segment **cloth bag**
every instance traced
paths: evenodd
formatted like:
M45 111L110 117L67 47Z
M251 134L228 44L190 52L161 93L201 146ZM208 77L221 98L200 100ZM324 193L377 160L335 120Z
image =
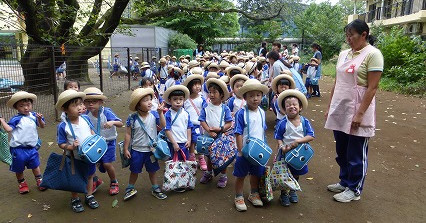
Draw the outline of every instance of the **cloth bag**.
M289 169L288 169L286 161L283 158L282 154L282 150L279 150L279 151L276 156L270 174L270 178L272 189L273 191L280 190L290 190L301 191L300 185L299 185L297 181L292 175Z
M12 161L12 156L11 156L9 144L8 139L8 133L2 128L0 128L0 160L5 163L9 165L11 165Z
M213 143L209 148L209 157L212 164L213 172L215 176L224 170L232 163L236 156L238 150L237 149L236 143L234 135L229 132L233 131L229 131L220 135Z
M191 189L195 189L197 164L196 161L187 161L185 155L182 150L179 151L184 159L184 161L179 161L177 152L175 153L173 159L165 162L165 167L163 187L163 191L169 191L174 190L180 188Z
M270 177L270 171L271 171L269 166L267 166L266 168L265 166L265 171L263 175L260 179L259 186L259 194L262 200L269 202L273 200L273 192Z
M80 193L87 193L88 174L89 170L88 164L83 161L75 159L72 151L70 157L66 156L64 151L63 155L59 155L55 153L51 153L47 162L45 170L43 176L43 180L40 187L44 187L49 189L58 190L68 191Z
M120 156L121 160L121 164L122 168L125 168L129 166L130 164L130 160L126 158L125 159L124 152L124 141L121 141L118 143L119 147ZM129 151L131 148L130 146Z

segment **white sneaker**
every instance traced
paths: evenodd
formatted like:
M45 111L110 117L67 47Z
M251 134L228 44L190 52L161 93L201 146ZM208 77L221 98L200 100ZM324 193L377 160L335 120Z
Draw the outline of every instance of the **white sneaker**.
M248 198L248 199L253 205L254 206L262 207L263 205L263 203L261 199L260 198L259 193L252 193L254 194L250 194Z
M335 183L337 184L332 184L327 186L327 189L332 192L339 193L343 192L343 190L344 192L346 188L343 186L339 184L341 183Z
M360 196L356 196L355 192L354 192L348 188L346 188L345 191L342 192L334 195L333 197L336 201L344 203L346 203L354 200L355 201L360 200L361 197Z
M244 212L242 211L247 211L247 207L244 201L244 197L241 196L241 197L234 198L236 199L234 200L237 211Z

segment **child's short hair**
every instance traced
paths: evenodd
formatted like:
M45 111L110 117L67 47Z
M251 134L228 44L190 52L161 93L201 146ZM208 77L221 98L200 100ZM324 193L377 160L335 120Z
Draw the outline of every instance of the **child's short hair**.
M192 89L195 84L200 84L200 85L202 84L200 79L194 79L192 80L188 83L187 87L189 90L190 94L194 93L193 92L193 91Z
M256 69L260 71L261 71L263 67L262 62L258 61L257 60Z
M221 97L224 97L224 92L223 90L218 84L214 83L210 83L208 87L209 92L210 90L210 88L216 89L220 93Z
M20 102L31 102L31 104L33 104L33 100L29 98L25 98L23 99L22 99L18 101L13 104L13 106L16 110L16 105Z
M140 86L142 87L149 82L153 85L154 85L154 79L150 77L143 77L140 82Z
M280 85L286 85L290 87L291 87L291 84L289 80L287 79L282 78L282 79L279 80L276 85L278 87Z
M68 109L68 107L72 104L76 103L80 101L81 101L82 103L83 99L79 97L75 98L74 98L64 103L62 107L64 108L64 110Z
M243 79L238 79L234 81L232 87L233 90L234 88L234 87L237 82L241 82L241 80L244 84L245 80Z
M298 101L300 109L301 108L303 108L303 105L301 101L298 97L290 95L290 96L285 97L282 102L282 107L285 108L285 101L288 99L292 98L296 98Z
M64 90L67 90L69 84L70 85L72 83L77 83L79 89L80 89L80 85L79 81L70 79L71 80L66 79L64 83Z
M242 72L237 69L232 69L234 70L231 70L229 74L230 74L231 77L237 74L240 74Z
M168 99L170 99L174 96L181 96L185 97L185 92L181 90L177 90L173 91L169 94Z

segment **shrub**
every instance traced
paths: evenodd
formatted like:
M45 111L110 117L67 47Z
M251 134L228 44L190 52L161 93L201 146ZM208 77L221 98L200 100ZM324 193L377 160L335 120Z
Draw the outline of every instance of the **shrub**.
M195 49L197 46L196 42L190 37L188 35L180 33L176 33L176 34L171 35L169 39L168 45L170 49Z

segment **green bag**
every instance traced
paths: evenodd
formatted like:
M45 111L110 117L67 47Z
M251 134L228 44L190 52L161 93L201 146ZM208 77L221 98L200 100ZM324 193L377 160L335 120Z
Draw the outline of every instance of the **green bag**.
M12 161L12 156L11 156L9 144L8 139L8 133L2 128L0 128L0 160L5 163L9 165L11 165Z

